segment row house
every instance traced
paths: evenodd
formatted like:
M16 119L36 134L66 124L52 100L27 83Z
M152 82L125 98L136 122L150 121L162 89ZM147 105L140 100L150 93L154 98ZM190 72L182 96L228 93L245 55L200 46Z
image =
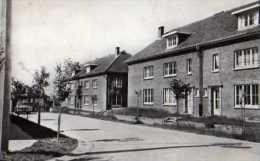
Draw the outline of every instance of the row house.
M124 61L132 56L124 51L120 51L120 47L116 47L115 54L111 54L101 58L85 63L81 68L72 78L70 82L71 92L70 94L64 103L65 106L72 108L76 108L88 111L94 108L96 112L97 111L103 111L111 108L122 107L127 107L127 83L128 70L127 65Z
M169 82L173 79L180 79L184 82L190 84L191 89L185 98L179 101L178 105L180 113L201 116L218 115L232 117L239 117L245 107L247 116L260 116L259 105L260 97L259 93L260 75L259 63L260 64L259 54L260 42L260 0L231 10L220 12L210 17L187 25L164 32L164 26L158 28L158 39L127 60L129 70L128 75L128 106L131 107L139 106L145 108L156 108L168 110L172 112L176 112L176 101L173 93L170 89ZM142 94L138 95L139 91Z

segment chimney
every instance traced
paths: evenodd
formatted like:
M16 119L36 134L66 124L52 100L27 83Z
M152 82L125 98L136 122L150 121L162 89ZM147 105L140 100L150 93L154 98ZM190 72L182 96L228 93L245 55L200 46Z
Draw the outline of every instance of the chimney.
M120 47L116 47L115 50L116 56L120 55Z
M160 38L161 39L164 34L164 26L160 26L159 28L158 26L158 38Z

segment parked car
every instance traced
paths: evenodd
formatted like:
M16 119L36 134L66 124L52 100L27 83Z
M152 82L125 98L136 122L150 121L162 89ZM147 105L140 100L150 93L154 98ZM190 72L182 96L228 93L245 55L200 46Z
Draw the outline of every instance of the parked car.
M30 113L34 110L33 109L32 105L28 104L18 104L15 111L17 114L25 113L26 114Z

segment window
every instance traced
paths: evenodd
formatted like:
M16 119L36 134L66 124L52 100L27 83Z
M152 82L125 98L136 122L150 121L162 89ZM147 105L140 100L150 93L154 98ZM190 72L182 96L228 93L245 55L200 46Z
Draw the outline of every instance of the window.
M146 104L153 104L153 100L154 94L153 89L143 89L143 103Z
M252 48L237 50L235 52L235 69L239 69L250 68L258 67L258 48L256 47Z
M172 62L170 63L164 63L164 68L163 69L164 71L163 72L165 77L170 76L175 76L176 74L176 62Z
M71 96L68 96L67 100L67 104L71 104Z
M208 93L207 88L204 88L203 91L203 97L207 97L208 95Z
M123 82L122 78L118 77L114 77L112 82L112 86L118 88L122 88L123 84Z
M199 88L196 88L194 91L194 95L195 97L199 97L200 96L200 92Z
M192 74L192 60L190 57L188 60L187 58L187 62L186 66L187 70L187 74L190 74L188 75Z
M85 95L83 98L83 101L84 105L90 105L91 104L91 100L90 96Z
M90 96L92 97L91 100L92 98L92 102L93 106L97 106L97 103L98 99L97 95Z
M84 81L84 86L87 90L90 86L90 85L89 81Z
M86 73L90 73L91 67L92 66L87 66L86 69Z
M245 108L258 108L259 106L259 85L257 84L245 84L243 85L235 85L235 103L235 107L240 108L244 102Z
M245 13L239 15L238 18L238 29L246 29L252 27L253 27L259 24L259 11L253 11Z
M173 48L177 46L178 44L178 36L176 35L172 35L168 37L167 40L167 48Z
M71 83L70 85L70 89L73 90L75 86L74 83Z
M74 103L74 96L71 96L70 99L70 104L73 105Z
M153 78L153 66L148 66L144 67L144 79L149 79Z
M92 80L92 88L94 88L94 89L98 87L98 83L96 79L94 80Z
M166 105L176 105L175 95L174 95L173 91L169 88L164 88L163 91L163 104Z
M212 71L215 72L219 71L219 55L218 54L214 54L213 56L212 63Z
M113 94L111 101L112 101L112 105L122 105L122 95L118 94L114 95Z

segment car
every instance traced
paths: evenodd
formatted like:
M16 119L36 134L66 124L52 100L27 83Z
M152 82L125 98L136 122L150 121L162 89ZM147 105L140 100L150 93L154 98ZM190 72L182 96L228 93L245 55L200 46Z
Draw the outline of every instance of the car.
M29 104L18 104L16 108L16 111L14 111L18 114L24 113L27 114L31 113L33 111L33 107Z

